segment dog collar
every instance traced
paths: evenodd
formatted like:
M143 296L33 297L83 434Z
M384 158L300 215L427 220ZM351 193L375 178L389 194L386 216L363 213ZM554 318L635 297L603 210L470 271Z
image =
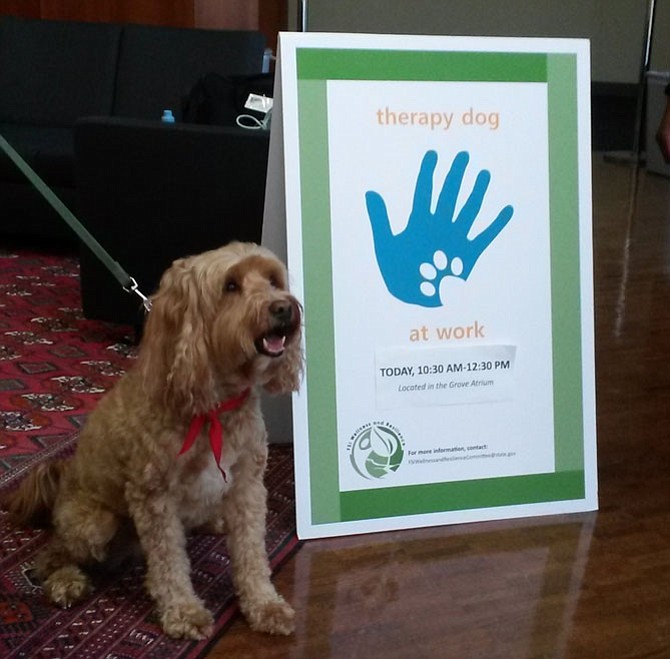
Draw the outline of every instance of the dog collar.
M246 389L239 396L226 400L207 412L193 416L183 444L178 454L180 456L189 450L193 445L196 439L206 422L209 421L209 441L211 450L216 462L217 466L226 482L227 482L226 474L220 464L223 446L223 432L221 423L219 419L219 415L225 412L235 410L242 406L249 396L251 389Z

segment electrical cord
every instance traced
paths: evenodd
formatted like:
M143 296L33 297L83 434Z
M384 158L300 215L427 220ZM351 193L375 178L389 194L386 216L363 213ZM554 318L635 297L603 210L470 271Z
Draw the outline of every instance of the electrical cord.
M266 114L263 120L260 120L254 116L249 114L242 114L237 116L236 121L237 125L244 129L253 130L269 130L270 125L272 110L269 110Z

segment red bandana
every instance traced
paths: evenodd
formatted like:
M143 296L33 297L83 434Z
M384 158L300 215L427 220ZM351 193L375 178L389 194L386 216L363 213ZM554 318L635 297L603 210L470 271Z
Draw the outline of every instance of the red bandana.
M225 472L220 465L223 446L223 436L222 427L219 417L221 413L238 409L246 400L250 393L250 389L246 389L238 396L222 402L216 407L205 413L194 416L189 427L186 437L178 455L182 455L191 448L203 427L206 421L210 421L209 435L209 439L211 450L217 465L227 483L227 478Z

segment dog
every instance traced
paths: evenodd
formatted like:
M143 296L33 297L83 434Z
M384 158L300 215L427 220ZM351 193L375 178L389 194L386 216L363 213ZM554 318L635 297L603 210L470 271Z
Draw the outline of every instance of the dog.
M152 302L135 364L100 401L83 426L74 457L37 466L4 502L14 523L20 526L48 525L52 532L49 543L36 559L35 571L50 601L65 608L81 600L92 590L90 567L119 560L138 543L146 563L146 588L155 603L163 631L173 638L201 639L212 633L213 617L193 590L185 544L187 531L200 528L226 532L235 588L242 611L253 630L290 635L294 626L294 611L272 586L265 544L266 491L263 482L267 456L267 434L260 408L260 392L284 393L298 390L303 370L301 343L302 307L288 289L286 267L267 249L251 243L236 242L202 254L176 260L163 275Z

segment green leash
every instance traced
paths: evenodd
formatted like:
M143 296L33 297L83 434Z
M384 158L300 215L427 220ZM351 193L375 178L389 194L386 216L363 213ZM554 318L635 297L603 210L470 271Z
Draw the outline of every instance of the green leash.
M102 246L67 207L55 194L41 178L0 134L0 146L7 155L63 220L77 235L117 280L125 292L136 294L141 299L144 309L148 312L151 307L151 301L139 289L136 280L127 273L118 262L114 260Z

